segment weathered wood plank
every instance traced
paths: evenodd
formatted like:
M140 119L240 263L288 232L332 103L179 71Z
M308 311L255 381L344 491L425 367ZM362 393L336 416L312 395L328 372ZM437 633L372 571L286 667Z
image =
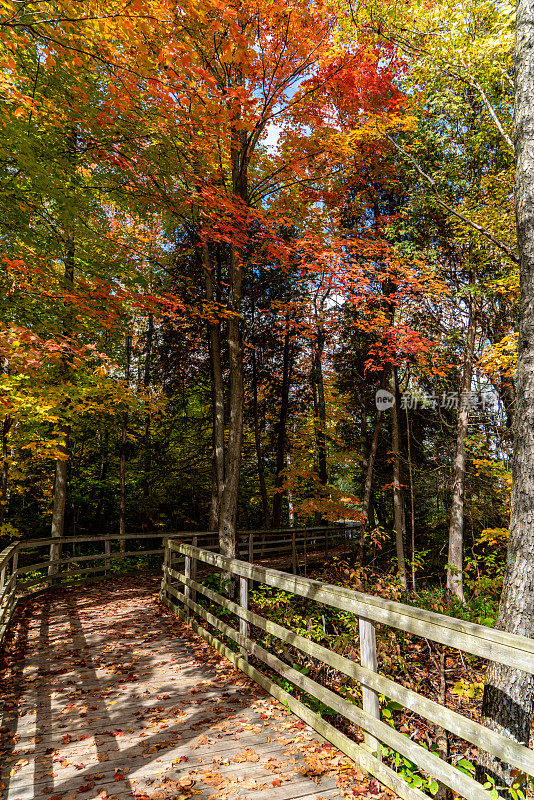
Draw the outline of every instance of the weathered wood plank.
M360 658L362 666L375 673L377 672L377 659L376 632L374 623L369 620L359 617L359 623L360 645ZM363 710L380 720L380 706L378 694L376 691L364 684L362 687L362 692ZM379 758L381 758L380 747L377 739L368 733L365 733L365 742L371 752Z

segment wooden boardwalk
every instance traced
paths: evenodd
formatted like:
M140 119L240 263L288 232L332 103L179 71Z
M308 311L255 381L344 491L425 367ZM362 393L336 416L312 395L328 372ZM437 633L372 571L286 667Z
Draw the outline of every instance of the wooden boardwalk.
M21 612L8 641L1 688L3 706L0 746L0 797L10 800L111 800L135 797L139 800L178 800L182 798L255 798L259 800L322 800L380 792L378 785L364 781L360 771L267 696L160 605L156 598L157 583L135 579L40 596Z

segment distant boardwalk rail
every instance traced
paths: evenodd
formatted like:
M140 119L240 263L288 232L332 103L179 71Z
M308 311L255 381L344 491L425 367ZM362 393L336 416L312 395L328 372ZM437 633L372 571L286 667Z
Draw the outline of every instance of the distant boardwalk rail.
M116 559L127 559L133 570L140 567L139 557L152 557L164 566L159 598L200 636L235 666L289 708L298 717L404 800L421 800L428 795L406 783L391 767L382 762L380 744L387 746L468 800L491 800L490 794L482 785L381 720L379 695L383 695L475 746L502 759L526 775L534 775L534 752L378 673L375 625L382 624L481 657L534 674L534 640L313 580L257 563L283 551L289 563L303 565L308 553L339 547L350 548L355 543L342 528L318 528L277 531L249 531L240 535L239 554L243 560L226 558L218 554L213 532L131 533L124 536L88 536L16 542L0 553L0 638L2 642L21 600L44 593L51 586L70 586L109 576ZM274 587L302 598L350 613L358 620L360 635L360 663L355 662L248 609L249 586L251 582ZM362 684L363 708L358 707L289 665L249 635L252 626ZM270 676L274 673L346 718L365 733L364 743L358 744L282 688ZM239 584L239 602L233 601L198 581L199 568L234 575ZM144 549L119 548L120 543L129 539L141 543ZM235 628L228 622L228 613L236 617ZM201 597L210 603L210 611L200 603ZM225 620L217 614L217 607L225 611Z

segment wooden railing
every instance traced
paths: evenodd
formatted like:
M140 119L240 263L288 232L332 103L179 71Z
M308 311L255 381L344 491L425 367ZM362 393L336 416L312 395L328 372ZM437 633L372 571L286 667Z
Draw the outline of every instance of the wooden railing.
M52 585L68 585L109 576L118 561L131 560L133 571L140 571L135 561L141 559L144 566L146 556L160 557L155 567L160 568L164 553L163 540L168 539L190 542L194 545L201 544L205 550L218 550L218 534L211 532L168 532L157 531L149 533L130 533L119 535L84 536L25 540L11 544L0 552L0 646L19 600L44 590ZM304 529L261 530L238 532L238 555L251 560L286 555L305 567L308 553L319 550L325 551L349 540L343 528L308 528Z
M534 775L534 755L533 751L377 673L375 624L380 623L503 664L534 674L534 640L409 606L250 563L233 559L177 541L167 540L166 545L163 577L160 595L162 601L187 621L189 625L236 666L347 755L405 800L422 800L428 796L409 785L389 766L381 761L380 743L410 760L428 775L450 787L454 793L470 800L490 800L491 795L481 784L381 720L379 693L470 743L498 757L528 775ZM360 640L360 663L351 660L247 609L249 581L261 583L354 615L359 620ZM362 684L362 709L290 666L251 638L249 634L251 625ZM358 744L327 722L249 661L250 656L360 728L365 734L364 744ZM239 604L197 582L195 578L199 561L240 579ZM196 602L198 594L235 615L239 621L239 631ZM237 653L193 617L199 618L238 646ZM185 558L183 571L178 570L177 559Z

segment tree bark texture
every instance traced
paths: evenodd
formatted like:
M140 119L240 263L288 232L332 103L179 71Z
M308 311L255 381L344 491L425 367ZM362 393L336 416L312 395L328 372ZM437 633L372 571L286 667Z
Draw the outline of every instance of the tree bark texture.
M520 323L518 349L517 394L514 433L515 439L510 529L507 564L496 627L534 639L534 5L532 0L518 0L516 14L515 71L516 90L515 105L516 185L515 203L520 265ZM528 745L533 708L534 676L492 663L487 670L483 700L482 715L485 724L520 743ZM498 761L492 756L482 752L477 773L483 778L485 773L492 775L498 786L510 786L513 780L511 767Z
M242 454L244 385L243 353L241 335L243 264L242 256L237 238L230 244L229 285L229 301L228 306L230 314L227 324L227 336L230 380L229 395L228 443L226 453L224 486L221 498L219 517L219 546L222 555L234 558L236 553L238 495ZM237 205L247 206L248 201L248 166L250 155L248 148L247 135L240 125L232 126L231 137L232 187ZM237 74L236 84L241 85L243 81L242 75ZM240 111L236 109L235 118L239 122Z

